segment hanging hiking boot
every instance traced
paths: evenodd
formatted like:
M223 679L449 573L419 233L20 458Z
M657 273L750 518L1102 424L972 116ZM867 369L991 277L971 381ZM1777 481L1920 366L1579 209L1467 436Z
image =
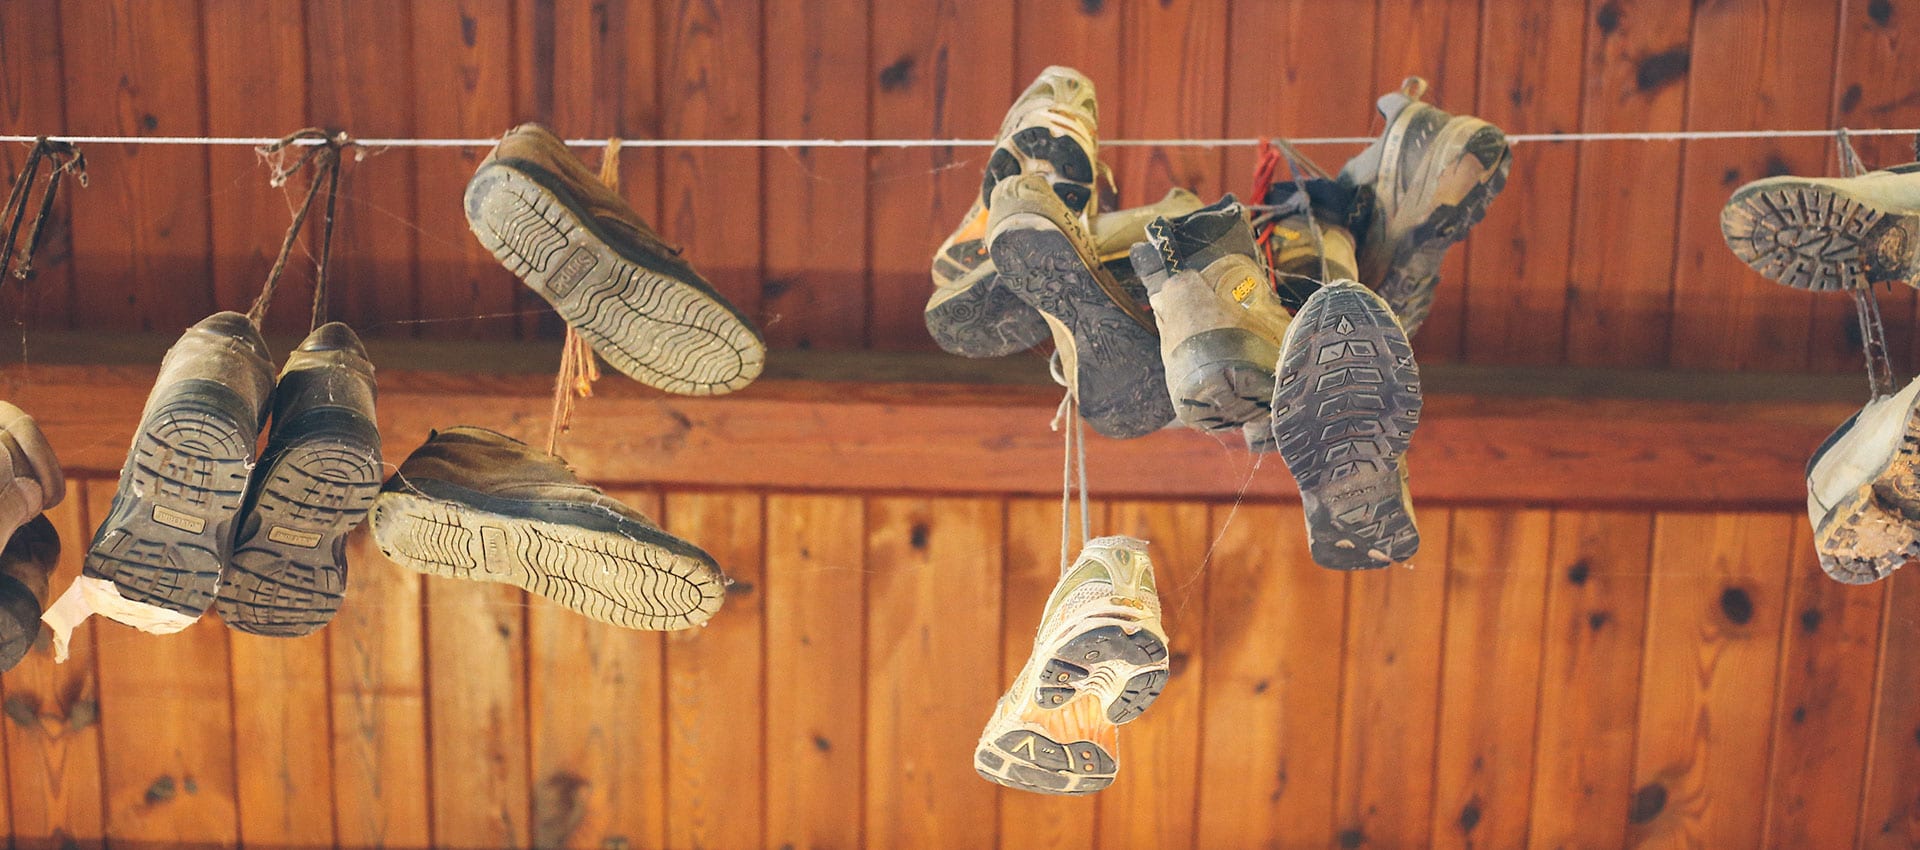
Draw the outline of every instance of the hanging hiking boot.
M0 511L0 540L64 499L64 475L51 447L31 416L10 403L0 402L0 463L5 463L0 468Z
M309 634L332 620L347 588L346 535L363 520L380 487L383 471L374 410L375 388L373 369L356 334L337 321L315 329L289 358L275 390L275 408L268 443L254 472L236 543L221 584L217 609L224 623L242 632L287 637Z
M1920 554L1920 431L1920 378L1896 394L1874 400L1835 430L1810 458L1807 468L1808 509L1821 566L1833 579L1850 584L1862 584L1882 579Z
M1051 594L1028 662L998 703L976 746L975 769L983 778L1009 787L1048 794L1088 794L1110 786L1118 772L1118 726L1138 718L1160 694L1170 676L1167 643L1146 542L1118 535L1091 540Z
M506 583L547 598L598 621L633 629L676 630L704 624L721 605L726 580L710 555L665 532L645 516L578 479L562 460L490 430L462 426L435 433L403 463L376 499L370 520L377 545L395 563L431 575Z
M175 632L192 623L213 603L232 550L236 524L246 494L256 446L274 391L274 375L264 341L246 315L222 311L193 326L167 353L141 419L109 513L96 532L77 587L93 611L154 633Z
M544 127L526 123L509 132L477 169L465 192L465 211L471 229L483 246L555 308L611 366L647 385L682 395L719 395L743 388L762 372L766 345L748 318L724 298L612 190Z
M1724 239L1735 255L1763 276L1789 286L1816 291L1866 288L1873 284L1897 282L1913 285L1916 261L1920 259L1920 162L1849 178L1773 177L1750 182L1734 193L1720 215Z
M49 597L49 578L59 562L60 542L56 528L44 515L38 515L12 533L0 555L0 671L10 670L22 660L37 640L40 631L42 611Z
M996 187L989 246L1002 283L1045 316L1084 418L1102 435L1120 439L1143 436L1174 420L1152 320L1100 260L1088 236L1041 175L1028 175L1009 179Z
M1331 280L1359 280L1355 240L1349 228L1356 192L1333 181L1319 178L1304 181L1305 196L1292 181L1272 183L1264 198L1266 209L1253 218L1253 231L1274 281L1274 288L1283 306L1290 314L1299 311L1315 291Z
M1145 241L1133 246L1130 262L1145 285L1159 330L1160 347L1173 409L1182 425L1205 431L1236 430L1257 419L1266 422L1273 392L1273 370L1289 317L1273 290L1243 208L1231 194L1219 202L1183 216L1156 219L1145 230Z
M1356 221L1355 230L1360 233L1358 280L1369 284L1384 297L1410 338L1416 333L1431 309L1441 263L1447 249L1464 238L1504 186L1511 162L1508 143L1498 127L1473 116L1453 116L1420 100L1426 89L1426 81L1412 76L1399 91L1382 96L1377 105L1387 125L1381 138L1347 164L1337 178L1342 185L1357 190L1364 225Z
M1422 401L1417 367L1405 334L1382 298L1354 281L1335 281L1314 294L1288 327L1282 348L1276 392L1272 404L1273 428L1280 452L1298 484L1306 514L1312 560L1331 569L1368 569L1408 560L1418 551L1419 538L1407 485L1404 454L1418 421Z
M992 190L1004 178L1025 174L1045 175L1067 208L1085 228L1095 217L1099 200L1094 186L1100 169L1097 153L1097 108L1093 82L1077 71L1059 65L1046 68L1017 100L1003 120L978 199L959 227L936 251L932 271L935 290L925 310L926 327L942 348L952 353L977 358L1006 356L1036 346L1049 335L1039 313L1001 286L985 243Z

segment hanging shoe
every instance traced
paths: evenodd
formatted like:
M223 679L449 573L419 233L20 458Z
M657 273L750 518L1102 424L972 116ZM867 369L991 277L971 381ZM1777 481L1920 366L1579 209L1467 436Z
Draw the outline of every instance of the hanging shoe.
M936 250L931 271L935 290L924 311L929 334L949 353L978 358L1005 356L1034 347L1049 336L1040 314L1001 285L985 243L992 190L1004 178L1025 174L1045 175L1070 213L1078 217L1083 228L1096 219L1098 162L1096 97L1092 81L1074 69L1051 65L1037 77L1004 117L978 198L957 230Z
M712 558L695 546L666 533L645 516L578 479L562 460L490 430L462 426L435 433L403 463L375 500L371 520L374 537L381 550L397 564L431 575L506 583L547 598L598 621L633 629L676 630L704 624L721 606L726 580Z
M1141 304L1125 290L1100 259L1088 235L1041 175L1027 175L1008 179L995 188L989 248L1003 284L1042 313L1049 326L1083 416L1100 434L1122 440L1151 433L1173 420L1154 328Z
M10 403L0 402L0 464L0 526L0 539L7 539L18 529L61 501L65 493L63 472L49 444L31 416Z
M1738 258L1766 277L1792 287L1817 291L1865 288L1878 283L1914 283L1915 262L1920 260L1920 162L1846 178L1781 176L1752 181L1736 191L1723 209L1721 221L1724 240Z
M1807 468L1808 511L1822 568L1834 579L1851 585L1881 580L1911 560L1920 558L1920 426L1920 378L1896 394L1874 400L1835 430L1810 458Z
M12 533L0 555L0 671L12 670L24 657L39 637L43 609L49 597L49 579L58 562L60 542L57 530L44 515L38 515Z
M750 320L722 296L610 188L545 127L526 123L509 132L478 167L465 192L465 211L472 232L501 262L550 303L611 366L647 385L682 395L719 395L739 389L761 374L766 346Z
M235 547L222 580L216 609L224 622L239 631L287 638L308 634L329 623L340 606L347 584L346 535L363 520L381 485L383 469L374 409L375 383L372 366L356 333L337 321L317 328L290 356L275 390L275 409L267 446L254 472Z
M1421 101L1427 82L1412 76L1399 91L1382 96L1377 106L1387 125L1380 139L1348 163L1337 176L1340 183L1357 191L1364 226L1357 222L1354 229L1360 233L1358 280L1369 284L1384 297L1410 338L1416 333L1431 309L1441 263L1447 249L1464 238L1504 186L1511 162L1505 134L1488 122L1472 116L1454 116Z
M1305 196L1293 181L1275 182L1266 193L1263 211L1253 218L1253 232L1272 275L1276 292L1283 306L1290 314L1301 309L1314 292L1330 280L1359 280L1355 239L1349 227L1357 192L1330 179L1316 178L1303 181Z
M145 409L109 512L96 532L80 578L68 595L81 592L90 610L153 633L171 633L187 627L213 604L229 557L255 457L255 448L273 395L274 375L264 341L245 315L222 311L196 324L167 352ZM56 639L65 645L61 625L55 625Z
M1030 658L995 709L976 746L975 769L983 778L1012 788L1050 794L1088 794L1111 785L1118 771L1118 726L1138 718L1159 695L1170 677L1168 647L1146 542L1119 536L1091 539L1050 595Z
M1412 558L1419 546L1403 456L1418 421L1422 401L1418 372L1407 337L1382 297L1353 281L1336 281L1315 292L1288 327L1282 348L1276 392L1272 404L1273 428L1281 455L1298 483L1306 514L1312 560L1323 567L1346 570L1382 567Z

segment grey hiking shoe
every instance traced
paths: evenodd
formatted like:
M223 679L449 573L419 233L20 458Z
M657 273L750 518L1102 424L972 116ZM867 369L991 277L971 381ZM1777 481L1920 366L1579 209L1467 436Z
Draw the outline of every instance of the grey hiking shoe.
M274 373L263 339L244 314L222 311L196 324L167 352L143 414L108 514L95 533L82 576L111 582L122 601L164 610L174 626L183 627L213 604L229 557L255 457L255 449L274 391Z
M65 494L63 472L49 444L31 416L10 403L0 402L0 539L7 539L13 532L62 500Z
M1134 294L1128 292L1099 256L1089 236L1041 175L1026 175L1005 180L995 190L988 245L1003 284L1043 314L1054 337L1070 387L1078 401L1082 415L1101 435L1121 439L1143 436L1174 420L1154 326Z
M1721 222L1724 239L1736 256L1766 277L1789 286L1811 290L1861 289L1874 284L1894 282L1913 284L1916 261L1920 261L1920 162L1848 178L1773 177L1751 182L1736 191L1722 210Z
M1807 468L1808 510L1821 566L1832 578L1852 585L1880 580L1908 562L1920 558L1920 406L1920 378L1896 394L1874 400L1835 430L1810 458Z
M1095 183L1102 170L1097 152L1097 107L1093 82L1074 69L1052 65L1042 72L1005 115L982 184L980 195L957 230L937 249L931 270L935 289L924 312L929 333L948 352L976 358L1006 356L1035 346L1048 337L1048 329L1038 313L1000 284L985 242L993 187L1008 177L1029 174L1045 175L1069 212L1078 217L1083 229L1095 219L1098 196Z
M1431 309L1441 263L1447 249L1464 238L1504 186L1511 162L1508 143L1498 127L1473 116L1454 116L1421 101L1427 86L1424 80L1412 76L1399 91L1382 96L1377 103L1387 127L1381 138L1351 161L1338 174L1339 183L1356 190L1365 225L1360 236L1358 280L1371 284L1385 299L1410 337L1416 333Z
M1205 431L1238 430L1255 419L1266 425L1273 391L1273 372L1289 317L1273 290L1244 209L1231 194L1221 201L1183 216L1157 219L1145 229L1146 240L1132 247L1131 263L1146 288L1160 335L1160 347L1173 409L1182 425Z
M682 395L718 395L738 390L761 374L766 345L749 319L716 291L624 202L544 127L528 123L509 132L477 169L464 194L466 215L472 232L505 266L550 303L611 366L645 384Z
M1353 281L1336 281L1316 291L1294 318L1285 335L1272 411L1274 433L1282 456L1298 484L1305 509L1312 559L1323 567L1345 570L1383 567L1413 557L1420 543L1407 484L1404 454L1418 422L1422 400L1417 367L1406 336L1382 297Z
M633 629L676 630L704 624L722 604L726 580L712 558L695 546L668 534L640 513L578 479L562 460L490 430L462 426L436 432L402 464L377 497L370 517L374 537L381 550L397 564L431 575L506 583L547 598L598 621Z
M14 531L0 553L0 671L10 670L22 660L38 638L41 625L40 618L49 596L49 579L58 562L60 543L57 530L44 515L39 515Z
M268 444L255 470L235 545L220 587L217 610L228 626L249 633L288 637L308 634L329 623L341 604L347 582L346 535L363 520L380 487L383 471L374 407L375 387L373 368L356 334L338 322L320 326L291 354L279 378Z

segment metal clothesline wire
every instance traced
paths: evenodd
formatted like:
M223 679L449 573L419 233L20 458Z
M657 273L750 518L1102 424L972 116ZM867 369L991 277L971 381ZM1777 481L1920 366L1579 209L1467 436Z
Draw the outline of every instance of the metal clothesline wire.
M622 148L880 148L991 147L995 142L990 139L621 139ZM1726 139L1833 138L1836 129L1810 130L1667 131L1511 134L1506 137L1512 143L1597 141L1677 141ZM255 137L135 136L50 135L48 139L78 144L260 146L276 143L279 138ZM1261 138L1173 138L1165 139L1104 139L1099 144L1109 147L1245 147L1259 145ZM363 147L415 148L456 148L489 147L499 142L497 137L480 138L361 138L354 140ZM1288 138L1289 143L1296 146L1371 143L1377 136ZM1852 136L1920 136L1920 128L1904 129L1848 129ZM603 139L568 139L564 143L572 147L604 147L609 143ZM0 142L33 142L37 135L0 135ZM295 144L321 144L319 140L301 140Z

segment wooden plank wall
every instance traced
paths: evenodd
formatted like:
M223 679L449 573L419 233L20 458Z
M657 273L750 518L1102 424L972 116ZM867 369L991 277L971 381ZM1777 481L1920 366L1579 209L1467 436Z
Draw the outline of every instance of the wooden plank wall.
M153 638L107 622L83 627L72 662L55 667L43 648L0 679L3 826L24 847L83 844L401 847L1567 847L1909 847L1919 842L1920 606L1912 574L1867 587L1842 587L1819 574L1799 514L1424 506L1425 547L1411 569L1346 576L1310 565L1297 503L1095 502L1094 530L1149 538L1173 640L1174 676L1161 702L1123 733L1121 779L1094 799L1061 799L1004 791L972 775L969 756L981 724L1025 656L1057 568L1058 503L1046 499L615 488L615 494L710 549L738 583L709 628L667 635L612 630L513 590L419 577L389 564L360 536L351 550L352 588L338 621L317 637L287 641L231 633L211 617L177 636ZM67 544L56 585L71 579L114 482L88 478L52 514Z
M1430 78L1436 103L1487 116L1514 133L1920 126L1920 102L1904 69L1920 60L1920 5L1908 0L1586 0L1352 0L1114 0L903 0L711 0L314 0L265 6L216 0L19 0L0 6L0 132L259 136L317 123L368 136L488 137L521 120L545 120L571 136L653 138L837 137L986 138L1024 83L1049 63L1079 66L1097 81L1107 137L1365 135L1378 130L1372 99L1414 72ZM1848 372L1859 364L1850 302L1776 288L1744 268L1722 246L1716 212L1735 185L1782 170L1823 174L1832 168L1832 143L1807 140L1539 143L1518 148L1511 185L1465 248L1455 251L1419 353L1428 361ZM921 319L929 255L974 199L984 149L628 150L624 192L783 348L931 350ZM94 184L67 201L21 313L31 328L174 330L215 308L243 307L275 252L284 202L245 149L89 147ZM373 335L495 339L557 334L550 312L476 249L456 205L481 150L390 150L350 164L337 239L335 312ZM1108 149L1124 205L1147 203L1179 184L1208 195L1249 191L1252 151L1163 146ZM1903 287L1885 297L1895 354L1917 363L1914 295ZM1869 164L1908 161L1909 139L1879 138L1860 143ZM297 329L306 313L304 281L273 311L276 329ZM1339 145L1308 151L1335 168L1356 150Z

